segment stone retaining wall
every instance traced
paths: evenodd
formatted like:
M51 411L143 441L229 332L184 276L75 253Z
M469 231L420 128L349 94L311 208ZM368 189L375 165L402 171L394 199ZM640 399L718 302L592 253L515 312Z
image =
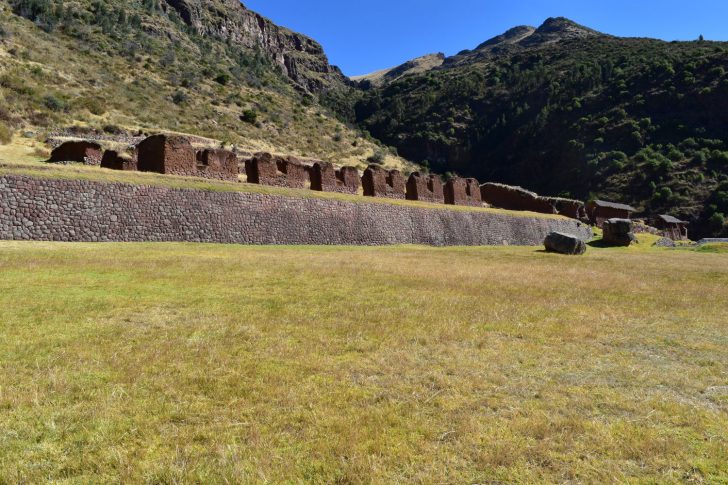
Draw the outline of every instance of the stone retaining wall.
M585 240L591 237L591 229L575 220L514 216L483 211L458 211L446 207L420 208L368 202L366 198L359 202L235 192L219 192L74 180L61 180L9 175L0 177L0 240L99 241L172 241L259 244L313 244L360 245L419 244L439 246L462 245L541 245L548 232L559 231L576 235Z

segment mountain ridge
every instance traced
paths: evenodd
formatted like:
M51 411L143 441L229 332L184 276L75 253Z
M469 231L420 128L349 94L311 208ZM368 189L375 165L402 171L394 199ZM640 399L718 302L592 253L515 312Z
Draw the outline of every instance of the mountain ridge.
M589 199L599 197L635 205L640 216L667 213L691 221L693 233L702 236L728 234L728 84L728 43L699 41L673 42L641 38L622 38L598 32L563 18L549 18L538 28L520 26L449 58L437 67L366 91L353 107L355 121L386 144L395 146L401 154L440 173L451 172L481 180L520 185L543 194Z
M449 67L477 59L481 60L490 58L494 56L540 46L592 36L607 36L564 17L552 17L547 19L538 27L523 25L511 28L501 34L484 41L472 50L466 49L452 56L446 56L442 54L428 54L418 57L394 67L373 72L369 74L350 77L356 82L369 81L372 86L379 87L395 81L412 74L417 74L442 67ZM442 62L422 62L430 60L436 55Z

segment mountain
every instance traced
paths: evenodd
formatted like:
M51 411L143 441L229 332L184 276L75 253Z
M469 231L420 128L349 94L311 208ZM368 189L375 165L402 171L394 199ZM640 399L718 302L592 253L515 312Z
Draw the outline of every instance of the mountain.
M445 55L440 53L425 55L409 61L396 67L379 71L365 75L352 77L351 79L357 82L361 88L368 89L373 86L380 87L403 78L409 75L425 72L442 65L445 60Z
M260 49L279 66L288 78L309 91L317 92L342 86L348 81L338 68L330 65L321 45L310 38L274 24L269 20L248 9L238 0L163 0L163 10L174 9L188 27L198 35L216 38L229 43L249 49Z
M42 138L72 127L76 131L101 130L109 133L168 130L212 138L250 151L267 150L328 159L338 163L364 164L375 152L390 153L354 128L338 120L319 100L346 97L354 84L329 62L320 44L310 38L281 27L233 0L0 0L0 129L37 133ZM390 165L404 166L404 161L391 155L382 155Z
M439 66L374 86L361 93L349 114L376 138L397 148L400 154L441 173L452 172L485 180L520 185L547 195L562 195L583 198L599 197L635 205L643 215L668 213L691 221L695 236L728 234L725 218L728 209L728 42L670 42L639 38L621 38L603 34L563 18L551 18L538 28L524 26L515 28L474 48L445 59Z

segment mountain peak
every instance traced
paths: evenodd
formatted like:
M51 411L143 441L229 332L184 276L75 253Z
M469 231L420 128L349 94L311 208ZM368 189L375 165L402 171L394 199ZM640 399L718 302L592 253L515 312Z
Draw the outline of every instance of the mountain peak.
M551 17L546 20L527 40L527 44L546 43L589 37L603 34L597 31L584 26L564 17Z

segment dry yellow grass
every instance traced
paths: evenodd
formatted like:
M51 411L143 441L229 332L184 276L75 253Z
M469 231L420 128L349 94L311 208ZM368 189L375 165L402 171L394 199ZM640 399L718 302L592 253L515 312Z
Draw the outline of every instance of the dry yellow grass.
M286 248L164 244L112 244L0 243L0 483L56 481L66 483L277 483L427 483L542 482L725 483L728 479L728 332L728 258L721 254L660 250L639 251L590 249L586 257L560 257L529 248Z

